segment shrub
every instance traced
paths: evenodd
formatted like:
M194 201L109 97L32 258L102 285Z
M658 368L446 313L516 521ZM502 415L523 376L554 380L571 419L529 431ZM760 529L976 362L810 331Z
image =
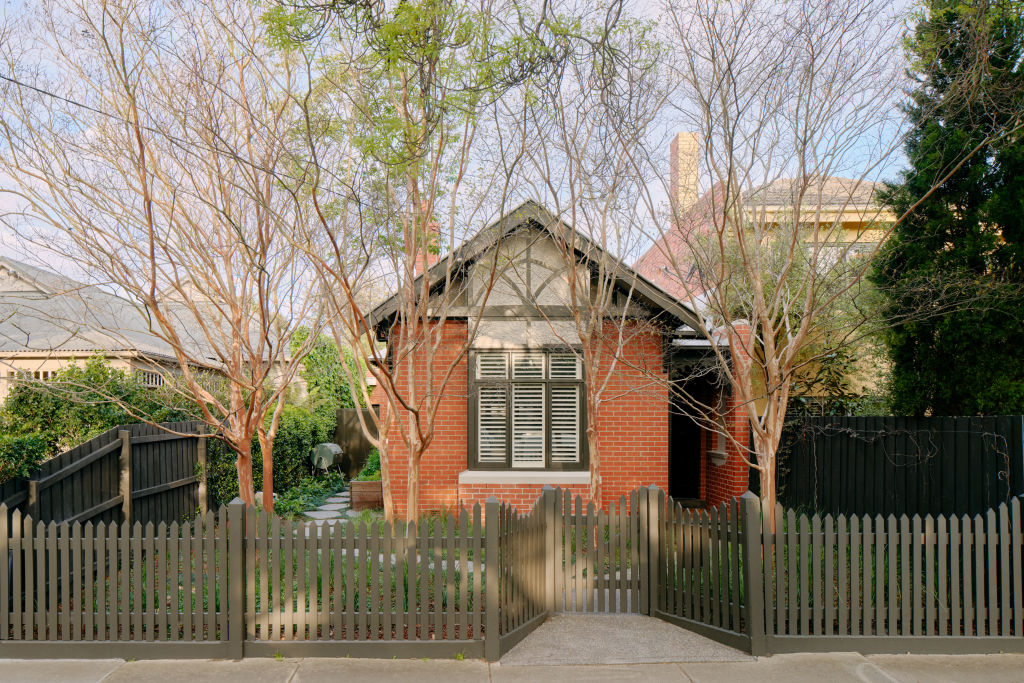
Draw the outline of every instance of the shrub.
M368 456L364 465L354 480L361 481L378 481L381 479L380 462L380 456L377 449L373 448Z
M273 448L274 460L274 490L279 493L296 486L311 476L311 465L310 456L313 448L318 444L332 440L336 421L329 419L327 415L308 410L298 406L286 406L283 410ZM262 471L262 456L258 455L260 468L253 470L257 472Z
M342 474L335 472L327 472L316 478L310 478L280 494L275 502L275 514L288 518L297 518L305 511L318 507L331 495L344 488L344 480Z
M274 491L280 494L308 480L315 478L311 468L310 455L314 446L332 440L336 422L329 416L296 405L287 405L283 410L274 444ZM211 440L211 447L208 451L208 462L209 490L218 504L227 503L239 494L234 452L221 442ZM252 447L254 484L257 490L261 489L262 456L258 441L254 438Z
M354 407L347 373L357 374L359 366L352 353L347 349L340 353L336 342L330 337L321 333L302 362L301 376L305 380L311 398L321 412L333 415L339 408ZM291 341L291 349L293 353L308 339L310 331L307 327L297 329Z
M16 477L30 476L51 454L51 445L43 434L36 433L21 435L10 435L0 434L0 483Z
M156 422L193 420L199 417L195 407L170 390L154 390L145 386L137 374L111 368L107 359L97 355L89 359L83 367L71 366L60 371L50 381L14 383L0 410L0 439L4 440L3 452L11 454L12 460L0 467L0 483L18 474L9 474L32 466L116 426L138 422L141 416Z

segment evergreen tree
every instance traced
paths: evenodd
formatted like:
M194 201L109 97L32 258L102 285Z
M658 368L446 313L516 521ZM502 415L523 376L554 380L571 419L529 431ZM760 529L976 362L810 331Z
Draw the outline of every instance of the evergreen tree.
M899 216L912 211L894 231L877 260L872 279L882 292L887 325L886 342L892 363L891 391L894 411L900 414L966 415L1024 413L1024 275L1021 258L1024 245L1024 134L1020 131L1024 103L1024 9L1012 2L965 3L934 0L927 6L908 45L917 82L907 107L916 128L905 145L910 167L881 193L881 200Z

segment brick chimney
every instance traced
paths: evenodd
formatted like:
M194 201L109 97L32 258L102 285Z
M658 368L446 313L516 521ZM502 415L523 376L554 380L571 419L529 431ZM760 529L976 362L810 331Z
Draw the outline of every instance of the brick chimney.
M440 258L439 252L441 244L439 223L433 219L428 225L424 238L417 240L417 250L413 268L414 275L417 276L437 263Z
M699 154L699 135L695 132L679 132L670 144L670 181L672 193L673 208L678 216L693 206L698 200Z

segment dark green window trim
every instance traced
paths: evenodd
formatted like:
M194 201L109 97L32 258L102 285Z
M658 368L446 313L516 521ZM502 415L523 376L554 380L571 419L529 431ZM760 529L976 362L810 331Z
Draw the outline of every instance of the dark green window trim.
M543 353L547 356L574 352L578 355L583 351L561 345L556 347L526 348L510 350L473 350L469 352L467 365L468 375L468 417L467 421L468 443L468 468L476 470L503 471L583 471L589 469L589 455L586 435L587 423L585 370L581 362L580 380L549 379L546 372L544 380L534 378L517 380L512 378L512 354L518 352L532 352ZM512 386L517 383L545 385L545 442L543 467L512 467L511 455L512 443ZM579 386L580 405L579 410L579 461L574 463L551 462L551 386ZM506 387L506 432L505 459L504 463L492 462L480 462L478 448L478 406L479 388L485 385ZM508 373L507 379L477 379L477 359L480 354L499 353L505 353ZM545 359L545 368L549 368L549 362Z

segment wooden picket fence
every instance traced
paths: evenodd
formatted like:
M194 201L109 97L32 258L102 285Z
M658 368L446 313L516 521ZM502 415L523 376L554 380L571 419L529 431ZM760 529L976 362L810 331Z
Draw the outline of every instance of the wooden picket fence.
M548 488L526 515L494 499L454 515L411 523L296 523L247 508L239 500L184 523L42 523L0 505L0 656L35 657L231 657L252 656L500 657L554 612L626 612L652 615L753 653L819 650L981 652L1024 651L1024 549L1020 500L974 517L809 517L778 507L771 514L752 493L708 510L687 508L655 488L641 488L599 510L564 491Z
M330 656L485 656L484 639L489 632L488 656L498 658L548 616L538 589L544 572L543 518L537 511L523 516L493 499L485 506L411 524L336 522L323 525L294 522L248 508L240 500L182 524L44 524L20 513L0 507L0 562L0 653L8 642L18 657L227 657L319 654Z
M863 651L912 650L942 652L1021 650L1024 646L1024 541L1022 537L1021 503L1019 497L981 516L940 516L805 516L776 506L773 531L769 514L764 514L761 526L764 563L764 628L769 652L846 647Z
M741 649L749 650L751 646L747 623L747 605L744 601L743 589L746 584L743 571L752 569L754 564L746 561L749 541L758 539L745 536L747 527L741 522L741 506L739 498L707 510L687 508L670 498L666 506L660 533L659 589L654 609L657 616Z

